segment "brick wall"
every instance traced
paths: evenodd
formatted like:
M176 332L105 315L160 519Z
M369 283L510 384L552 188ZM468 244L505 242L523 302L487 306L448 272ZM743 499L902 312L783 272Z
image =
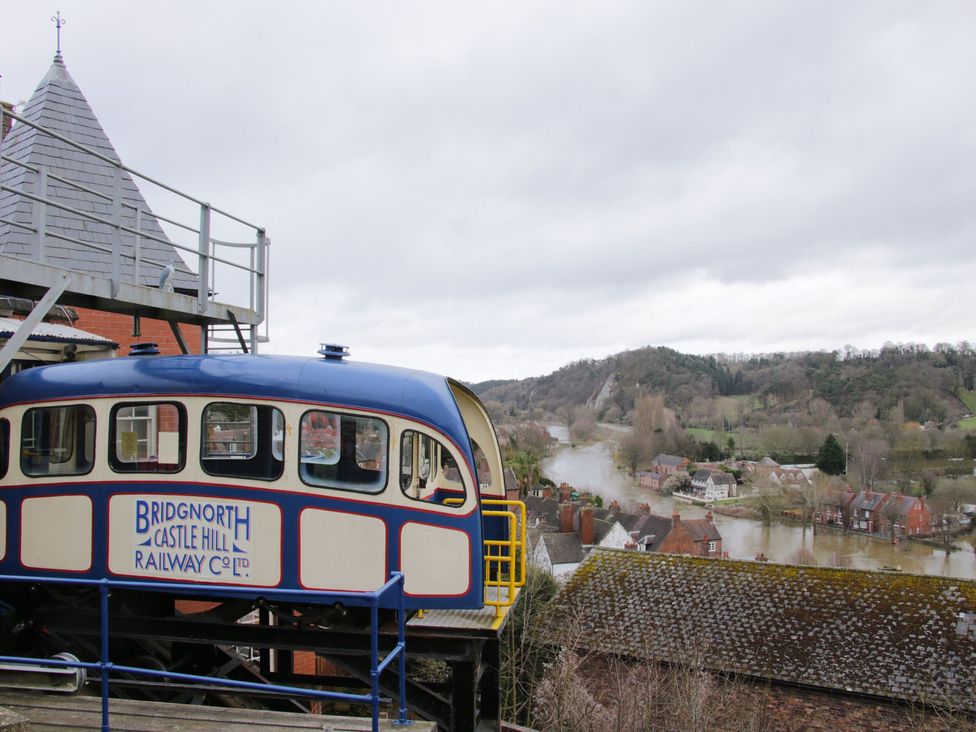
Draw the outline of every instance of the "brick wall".
M141 336L132 336L133 320L131 316L83 308L76 308L79 318L72 326L110 339L120 344L119 355L126 356L132 343L153 342L159 345L160 353L164 355L176 355L181 353L178 345L167 322L148 318L141 318ZM191 353L199 353L201 345L200 327L181 324L180 330Z
M701 549L691 537L687 530L682 524L679 516L675 513L672 517L672 529L658 548L658 552L665 553L695 555L701 555Z

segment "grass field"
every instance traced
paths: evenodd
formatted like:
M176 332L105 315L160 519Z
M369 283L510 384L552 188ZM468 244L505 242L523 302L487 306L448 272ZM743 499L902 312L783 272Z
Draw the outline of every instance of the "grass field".
M959 420L958 425L960 429L965 431L972 430L976 430L976 416Z
M747 433L717 431L704 428L688 428L687 431L700 441L714 441L720 448L724 449L730 436L734 438L737 448L750 449L759 447L756 435Z
M976 391L965 390L961 390L959 396L970 412L976 415ZM960 429L965 430L976 430L976 416L973 416L960 420L958 424Z
M961 390L959 396L961 400L966 405L970 412L976 414L976 391L965 390Z

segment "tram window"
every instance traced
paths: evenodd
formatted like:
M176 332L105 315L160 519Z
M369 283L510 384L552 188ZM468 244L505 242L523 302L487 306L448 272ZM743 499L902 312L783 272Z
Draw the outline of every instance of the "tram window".
M400 456L400 483L401 489L405 491L413 485L414 444L416 433L410 431L406 431L401 435Z
M201 460L204 471L211 475L231 477L252 478L262 480L276 480L283 472L283 462L284 418L279 409L265 405L253 405L219 402L208 404L203 413Z
M7 471L9 450L9 422L5 419L0 419L0 478L4 477Z
M186 414L184 406L177 403L140 403L118 405L113 408L110 421L110 465L115 472L178 472L184 468L186 451Z
M473 440L471 442L480 489L485 489L490 487L492 480L491 469L486 455L478 443Z
M310 485L376 493L381 492L386 484L386 464L388 449L388 427L379 419L315 410L303 414L300 429L300 474L302 481Z
M23 417L21 436L21 465L23 473L33 476L58 475L79 475L88 473L92 469L94 455L95 415L92 407L85 405L37 408L28 410Z
M402 433L400 445L400 463L401 467L400 480L401 489L410 499L458 507L464 502L466 491L458 470L454 472L453 480L445 470L438 470L438 463L442 460L447 461L456 466L446 447L439 442L428 436L412 430L406 430ZM445 457L438 458L438 454Z

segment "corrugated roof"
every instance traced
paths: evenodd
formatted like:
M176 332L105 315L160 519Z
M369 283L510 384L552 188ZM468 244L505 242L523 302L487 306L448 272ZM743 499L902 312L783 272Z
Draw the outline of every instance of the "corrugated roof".
M115 161L120 159L59 54L20 115ZM114 166L80 151L25 124L16 124L4 142L3 153L16 161L36 167L45 166L52 173L110 196L114 193ZM99 276L111 276L111 254L50 237L46 241L47 264ZM54 207L48 207L48 231L105 247L111 247L113 228ZM197 280L172 246L143 238L141 245L141 258L174 264L177 271L171 279L175 289L196 292ZM53 180L49 180L48 197L82 211L111 219L111 202ZM0 222L0 253L27 258L32 253L31 232ZM0 216L28 226L32 224L33 201L3 190L0 194ZM3 163L0 167L0 180L4 185L34 193L36 176L18 165ZM124 202L148 211L149 207L129 174L123 173L122 189ZM160 238L168 239L152 214L142 214L142 230ZM161 269L145 264L141 269L141 285L158 285ZM133 260L122 257L122 278L131 282L134 277ZM123 224L135 227L134 210L123 205ZM122 252L134 253L133 236L122 235Z
M34 327L28 341L43 341L84 344L91 344L118 347L118 344L107 338L66 325L43 322ZM18 329L22 321L11 318L0 317L0 338L10 338Z
M696 649L713 669L786 682L919 702L942 703L976 712L976 582L949 578L710 559L683 556L595 548L562 589L541 632L556 642L575 642L585 649L678 663ZM565 618L577 618L580 624L570 628Z

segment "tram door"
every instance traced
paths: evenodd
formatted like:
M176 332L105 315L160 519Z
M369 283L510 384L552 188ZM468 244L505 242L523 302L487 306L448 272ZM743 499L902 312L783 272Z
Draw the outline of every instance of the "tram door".
M480 502L484 505L484 500L501 500L506 498L502 458L496 435L488 413L476 395L458 382L450 380L450 385L472 443L471 447L475 457ZM504 517L484 516L482 522L483 540L502 540L508 537L509 528ZM499 506L485 506L497 510Z

